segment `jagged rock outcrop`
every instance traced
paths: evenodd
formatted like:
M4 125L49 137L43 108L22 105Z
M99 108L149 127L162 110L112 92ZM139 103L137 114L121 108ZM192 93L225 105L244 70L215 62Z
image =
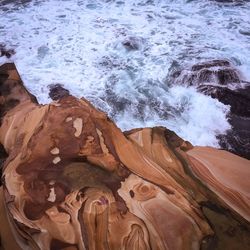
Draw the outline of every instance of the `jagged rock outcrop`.
M167 81L173 84L178 84L186 86L195 86L198 91L204 94L208 95L226 105L230 105L230 113L228 116L232 129L228 130L226 135L218 135L219 143L222 148L246 158L250 160L250 132L248 128L250 127L250 82L243 80L240 73L230 61L226 60L212 60L195 64L189 69L181 69L180 65L175 60L169 70L169 74L167 78Z
M177 62L173 62L171 69L170 67L169 79L174 78L174 82L178 84L186 85L191 86L200 86L212 84L216 84L216 86L226 86L230 84L240 84L242 80L240 78L240 74L228 60L212 60L210 61L206 61L199 63L193 65L190 69L182 70L178 67L180 67Z
M1 115L0 140L8 156L4 162L2 178L3 184L0 195L0 209L1 223L0 227L1 243L4 249L201 249L228 249L232 246L240 250L249 245L250 197L250 186L247 180L250 176L250 161L227 152L205 147L195 147L180 138L174 133L163 127L137 129L123 133L105 114L94 107L85 99L77 99L59 87L54 88L56 101L48 105L39 105L36 100L25 88L13 64L7 64L0 67ZM221 233L222 226L226 233Z

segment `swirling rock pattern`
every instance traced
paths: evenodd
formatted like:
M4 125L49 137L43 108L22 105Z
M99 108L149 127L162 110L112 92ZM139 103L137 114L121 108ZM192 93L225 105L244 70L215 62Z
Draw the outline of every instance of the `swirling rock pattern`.
M220 236L216 229L221 226L218 218L214 224L212 219L218 216L224 225L228 225L221 218L226 214L228 221L238 223L230 226L237 229L243 226L245 231L239 233L242 239L241 244L249 245L250 195L250 186L246 179L250 177L250 164L248 160L215 149L194 147L164 127L137 129L123 133L105 114L94 107L86 100L73 97L67 91L57 100L48 105L39 105L36 100L25 88L13 64L0 66L1 115L0 141L8 155L3 165L2 185L0 195L0 214L1 222L0 229L1 243L4 249L170 249L219 249L221 243L223 247L232 243L224 235ZM213 236L219 237L220 243L216 242ZM226 211L222 216L217 210ZM214 205L217 209L211 209Z

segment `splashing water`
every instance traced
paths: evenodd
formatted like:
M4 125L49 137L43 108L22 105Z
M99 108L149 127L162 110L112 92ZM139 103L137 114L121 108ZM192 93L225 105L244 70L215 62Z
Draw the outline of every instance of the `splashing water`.
M250 25L249 14L250 4L247 0L241 4L218 3L214 1L186 1L182 0L170 1L157 0L153 1L123 1L45 0L28 1L14 1L3 1L0 10L0 41L17 51L11 59L0 57L0 64L10 60L15 62L25 84L41 103L49 103L48 84L61 83L74 95L87 98L99 108L105 111L117 122L118 126L125 130L136 127L163 125L175 131L181 136L194 144L218 146L216 135L225 133L230 127L226 117L229 111L229 106L224 105L213 99L197 92L194 87L174 86L167 81L168 72L174 61L185 67L204 60L225 58L233 62L246 78L250 78L248 74L250 70L250 59L248 55L250 50L250 38L248 34Z

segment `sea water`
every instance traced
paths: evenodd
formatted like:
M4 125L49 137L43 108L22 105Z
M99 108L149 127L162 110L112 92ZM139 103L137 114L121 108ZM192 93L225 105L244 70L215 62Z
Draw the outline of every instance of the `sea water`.
M228 3L210 0L135 0L131 1L107 0L49 0L15 1L5 0L0 2L0 43L6 44L7 48L15 48L16 54L9 59L0 56L0 64L11 61L15 63L27 88L37 97L40 103L47 103L51 101L48 95L50 84L60 83L74 95L78 97L84 97L91 101L96 107L108 113L122 130L148 126L165 126L195 145L201 145L218 146L217 134L225 134L230 127L227 118L230 108L216 100L197 92L194 87L181 86L169 83L168 74L175 63L185 69L196 63L214 59L228 59L241 73L243 79L250 79L250 1L232 1Z

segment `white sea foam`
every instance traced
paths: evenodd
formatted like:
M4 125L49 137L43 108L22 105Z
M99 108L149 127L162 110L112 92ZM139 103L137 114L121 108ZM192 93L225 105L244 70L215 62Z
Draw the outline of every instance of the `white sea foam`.
M5 43L17 52L13 59L26 85L42 104L49 102L47 86L52 83L61 83L73 94L79 97L84 96L93 102L97 106L110 114L122 129L128 129L134 127L163 125L168 127L195 144L217 146L216 134L225 132L229 127L226 117L228 111L228 107L211 98L198 93L193 88L173 87L168 87L165 80L173 60L185 66L209 59L227 58L234 63L247 79L250 79L250 59L249 55L250 47L250 36L242 34L250 27L249 13L250 3L242 5L224 5L210 1L186 1L182 0L170 1L157 0L153 1L123 1L45 0L34 0L24 6L10 5L1 6L0 13L0 41ZM130 50L121 44L131 37L136 38L138 45L138 50ZM0 64L4 63L6 59L1 57Z
M135 127L148 126L164 126L174 131L183 138L190 141L195 145L203 145L218 146L216 134L222 134L226 130L231 128L226 118L226 113L229 112L229 106L226 106L215 100L210 97L197 93L195 89L190 87L188 88L177 86L170 88L167 94L165 94L165 98L170 106L175 107L170 113L170 117L167 119L160 118L158 112L153 111L148 108L145 109L146 120L142 123L139 119L131 118L131 114L134 110L126 110L123 114L118 114L115 120L120 121L120 126L127 130Z

